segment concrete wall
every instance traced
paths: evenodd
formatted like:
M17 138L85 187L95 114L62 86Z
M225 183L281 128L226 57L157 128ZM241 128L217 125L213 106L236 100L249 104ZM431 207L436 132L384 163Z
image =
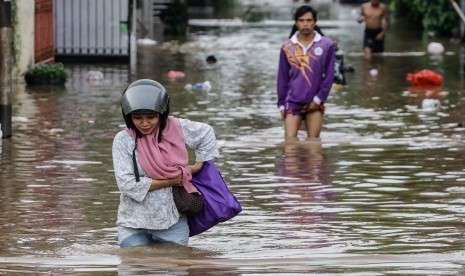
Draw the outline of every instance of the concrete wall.
M19 49L19 58L18 63L13 69L13 79L20 81L24 81L22 74L26 72L29 65L33 65L34 61L34 9L35 7L34 0L18 0L16 1L18 8L18 26L15 26L16 30L16 33L19 38L19 42L17 45Z

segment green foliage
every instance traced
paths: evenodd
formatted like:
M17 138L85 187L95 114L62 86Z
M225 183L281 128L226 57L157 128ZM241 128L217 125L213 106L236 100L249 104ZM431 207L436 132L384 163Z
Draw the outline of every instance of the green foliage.
M430 0L390 0L390 8L395 12L397 16L406 18L415 26L420 25L425 32L437 32L449 36L458 34L460 29L459 17L456 13L449 1L445 0L432 1Z
M176 0L168 4L167 8L160 13L160 19L165 25L165 29L163 33L173 35L185 35L187 30L188 20L188 15L187 6L179 0Z
M252 5L245 11L243 15L243 19L248 22L259 22L265 19L269 14L263 12L257 7Z
M25 79L28 84L63 84L66 80L68 76L67 72L64 68L63 64L59 63L46 63L30 66L25 74Z

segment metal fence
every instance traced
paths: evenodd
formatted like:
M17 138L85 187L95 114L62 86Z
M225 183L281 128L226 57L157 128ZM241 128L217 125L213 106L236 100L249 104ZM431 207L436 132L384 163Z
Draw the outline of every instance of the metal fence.
M55 58L59 60L76 58L80 60L87 59L95 60L106 59L129 59L130 52L129 29L129 0L54 0L54 14Z

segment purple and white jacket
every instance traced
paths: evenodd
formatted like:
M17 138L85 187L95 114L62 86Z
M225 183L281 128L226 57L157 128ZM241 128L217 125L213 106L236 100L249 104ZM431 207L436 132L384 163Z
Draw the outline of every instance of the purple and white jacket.
M313 42L306 48L298 42L297 37L298 32L289 39L284 42L281 48L278 72L277 90L278 98L277 105L281 110L288 109L298 109L313 101L318 104L326 102L333 83L335 63L335 49L333 41L330 38L322 36L316 32Z

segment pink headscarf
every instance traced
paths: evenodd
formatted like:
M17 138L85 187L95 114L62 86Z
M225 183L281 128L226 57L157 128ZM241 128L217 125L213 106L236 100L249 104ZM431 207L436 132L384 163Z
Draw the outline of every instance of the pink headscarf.
M188 193L200 193L190 181L192 177L191 171L188 165L188 153L185 144L185 140L179 120L169 115L167 124L162 133L163 139L161 143L158 143L158 139L159 127L151 134L137 138L138 160L142 168L151 179L164 179L175 178L182 174L182 184ZM135 138L136 134L134 130L126 129L130 136Z

